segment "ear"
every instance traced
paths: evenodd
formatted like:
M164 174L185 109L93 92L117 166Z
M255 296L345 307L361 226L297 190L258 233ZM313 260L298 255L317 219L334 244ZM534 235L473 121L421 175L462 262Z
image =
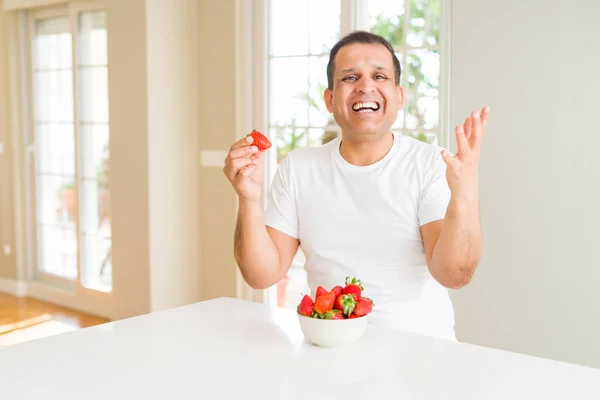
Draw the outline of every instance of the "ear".
M398 111L400 111L402 109L404 101L404 91L402 86L397 86L396 90L397 90L398 107Z
M333 112L332 103L332 90L331 90L328 88L326 88L324 92L324 98L327 109L329 113L332 113Z

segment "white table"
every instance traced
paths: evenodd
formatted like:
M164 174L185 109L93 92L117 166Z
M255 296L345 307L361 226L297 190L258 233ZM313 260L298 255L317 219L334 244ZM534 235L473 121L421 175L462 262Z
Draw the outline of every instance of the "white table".
M232 299L222 298L58 335L0 349L0 399L12 400L25 399L61 400L100 399L312 399L462 399L600 399L600 370L465 344L440 340L369 326L362 340L346 348L330 349L318 348L304 341L293 311Z

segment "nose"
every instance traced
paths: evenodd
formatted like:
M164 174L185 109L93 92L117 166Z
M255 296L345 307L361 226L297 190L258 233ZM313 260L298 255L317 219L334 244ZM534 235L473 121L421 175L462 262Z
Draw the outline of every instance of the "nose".
M365 93L371 93L375 91L375 83L371 78L364 76L359 81L357 86L357 90L360 92Z

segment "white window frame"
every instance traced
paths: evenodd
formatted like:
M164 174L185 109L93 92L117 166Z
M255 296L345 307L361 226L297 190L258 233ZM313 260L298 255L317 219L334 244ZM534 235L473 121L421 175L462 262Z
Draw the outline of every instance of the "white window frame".
M35 139L35 123L33 69L35 62L32 44L35 36L35 23L38 19L68 16L72 40L73 95L75 162L75 182L81 182L81 173L79 143L80 138L78 88L78 64L77 59L79 14L83 12L98 11L106 11L105 1L99 0L70 2L62 5L33 8L21 12L20 46L23 50L20 55L20 63L24 72L21 105L23 141L25 153L23 171L23 189L25 200L23 242L25 249L25 258L21 264L20 276L28 280L26 291L28 295L75 309L110 318L113 310L112 292L103 292L88 288L83 285L83 276L81 251L82 245L79 212L75 215L75 223L77 239L77 257L78 279L71 281L39 271L38 243L36 174ZM79 205L79 185L75 185L75 198Z

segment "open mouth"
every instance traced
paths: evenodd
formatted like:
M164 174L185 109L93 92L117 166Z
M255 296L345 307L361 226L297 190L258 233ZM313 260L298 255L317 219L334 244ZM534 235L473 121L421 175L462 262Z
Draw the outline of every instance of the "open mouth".
M352 108L355 112L364 113L370 113L378 111L380 107L378 103L376 102L363 102L361 103L355 103L352 107Z

